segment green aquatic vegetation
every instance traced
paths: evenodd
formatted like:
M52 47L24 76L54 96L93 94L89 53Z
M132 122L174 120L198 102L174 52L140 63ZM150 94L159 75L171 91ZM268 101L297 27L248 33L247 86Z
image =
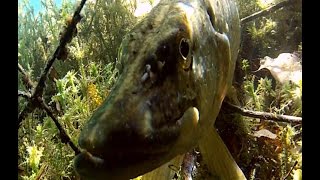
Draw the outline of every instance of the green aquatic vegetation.
M271 99L275 96L275 92L272 88L272 80L266 77L264 78L260 78L257 82L257 86L256 83L256 76L252 75L246 75L243 84L243 88L245 92L246 96L246 103L247 101L246 107L250 107L258 111L268 111L268 107L270 106L272 100Z
M261 102L258 100L260 99L257 94L254 86L255 76L249 76L251 77L247 77L247 80L243 82L243 89L247 95L246 99L247 97L246 103L247 101L246 107L251 107L258 110L261 110Z
M78 32L71 42L67 47L69 53L65 61L57 60L53 66L57 74L52 81L47 80L46 92L44 96L58 120L73 142L77 144L80 131L93 112L107 95L117 78L117 72L114 66L117 55L116 50L125 34L136 21L131 13L131 9L126 8L121 1L110 2L98 1L96 5L88 4L83 12L83 18L77 27ZM22 171L18 179L34 179L40 177L46 179L75 179L73 168L74 153L69 146L61 142L59 132L50 117L40 110L34 110L23 122L18 132L19 139L18 144L19 149L18 153L19 157L18 164ZM19 2L18 13L18 61L27 72L32 80L37 81L45 64L51 57L59 42L60 35L73 12L75 7L70 1L63 1L62 6L58 8L53 0L41 2L45 9L36 15L27 1ZM20 73L18 83L19 90L26 90ZM19 110L25 106L26 99L19 98Z
M243 18L252 14L260 10L260 8L257 3L256 0L237 0L237 3L239 7L239 14L240 18Z
M83 12L83 18L77 26L78 33L68 45L69 54L65 61L55 61L54 68L59 74L52 82L48 80L46 90L51 92L44 95L49 105L55 110L55 115L73 142L77 144L79 132L92 113L103 101L107 97L117 78L118 74L115 64L117 63L118 49L123 37L138 20L133 16L134 8L132 4L124 5L125 0L114 1L110 0L106 1L96 0L97 3L87 2ZM19 140L18 141L19 154L18 165L24 170L24 174L19 174L19 179L34 179L39 176L44 179L75 179L72 163L75 154L69 146L61 142L58 130L50 117L40 110L36 110L29 114L18 131ZM47 1L41 0L44 10L36 15L26 0L18 3L18 61L25 69L32 79L36 82L45 64L51 57L59 42L60 35L75 7L70 1L63 1L62 6L58 8L53 0ZM301 116L302 112L302 81L298 87L289 84L273 87L271 79L265 77L261 78L250 73L250 58L246 57L248 59L242 61L242 69L245 74L243 85L245 108L252 110L268 111L274 113ZM276 37L281 36L287 31L290 26L284 27L283 22L287 17L282 13L279 20L273 16L268 17L244 27L248 30L258 52L254 57L272 50L268 47L278 47L279 42L275 42ZM292 140L301 131L300 127L291 127L285 127L281 135L277 134L282 144L277 163L283 163L285 167L278 166L283 176L297 159L298 164L292 173L293 178L298 178L301 173L301 154L295 150L302 146L302 140ZM274 149L268 148L262 149L254 138L245 140L239 158L245 166L250 165L253 156L273 157L271 153L275 154ZM234 133L247 138L249 131L256 127L262 126L259 120L246 117L234 116L232 122L238 127L234 129L247 129L243 131L238 131ZM261 9L255 0L242 0L238 2L240 9L240 18L249 15ZM267 166L262 163L261 167L251 174L253 178L258 178ZM18 90L25 90L25 86L18 73ZM19 110L25 106L26 99L19 98ZM300 44L294 45L302 54L302 44L300 40ZM296 32L290 36L299 35L299 27ZM248 153L244 153L246 147L249 147ZM292 21L299 18L296 14ZM241 133L247 132L246 137ZM275 164L268 160L269 164ZM275 178L280 174L274 174Z
M277 97L278 101L280 102L278 107L274 108L277 113L284 114L291 114L297 116L301 116L302 114L302 82L301 80L299 84L301 84L298 86L292 83L288 82L282 85L282 86L278 92Z
M248 32L249 32L254 43L258 46L262 46L262 48L267 49L271 47L274 47L276 43L275 39L269 38L271 37L276 33L277 29L277 22L274 21L270 18L262 18L262 20L257 23L255 22L248 26Z
M263 39L263 38L268 31L266 30L269 30L270 26L266 28L264 25L263 28L256 27L256 24L254 23L253 22L252 26L248 27L248 30L254 40L258 40L256 41Z
M277 179L276 177L282 178L286 176L290 169L295 165L294 169L288 178L294 178L301 179L301 171L302 154L301 150L302 146L302 142L301 135L302 129L301 125L292 126L289 124L277 122L268 122L253 118L245 117L246 124L250 127L252 132L265 128L276 135L276 139L260 138L249 138L249 143L245 145L245 150L243 150L240 156L242 160L239 163L245 167L252 167L248 169L250 179L255 179L258 177L273 177ZM246 109L258 111L264 111L276 114L283 114L297 116L302 116L302 81L300 81L298 86L289 82L282 84L276 81L274 86L273 83L273 79L267 77L259 78L255 75L250 73L248 70L249 65L248 60L244 59L242 62L242 69L245 73L243 84L243 88L245 92L244 100ZM251 165L254 161L257 165ZM258 160L252 157L259 157Z
M302 155L301 151L302 145L302 140L296 141L295 141L293 137L301 131L297 131L296 128L293 127L289 125L287 125L283 130L281 135L281 139L283 144L282 151L279 155L279 156L280 161L283 166L281 166L281 171L282 177L286 176L287 172L291 169L295 162L297 162L297 163L294 168L296 170L301 170L302 166Z
M246 74L249 72L247 72L249 69L250 65L248 60L247 59L243 59L242 62L241 70L242 68L243 72L244 70Z

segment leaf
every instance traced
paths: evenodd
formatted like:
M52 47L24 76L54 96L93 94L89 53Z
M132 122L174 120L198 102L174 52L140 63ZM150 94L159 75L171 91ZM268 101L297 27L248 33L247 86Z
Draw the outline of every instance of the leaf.
M271 139L275 139L277 136L277 135L273 133L266 129L262 129L258 131L255 131L253 135L253 136L258 137L266 137Z
M274 59L267 56L260 60L260 66L258 70L256 71L258 71L264 68L268 69L276 80L282 84L286 83L286 82L290 81L296 84L297 85L299 85L299 81L303 80L302 79L302 67L300 58L294 54L288 53L281 53L278 57Z

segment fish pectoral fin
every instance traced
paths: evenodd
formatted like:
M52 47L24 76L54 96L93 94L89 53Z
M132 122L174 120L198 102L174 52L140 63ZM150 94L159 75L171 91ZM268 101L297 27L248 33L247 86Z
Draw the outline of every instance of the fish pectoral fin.
M199 140L199 145L201 154L210 171L214 176L218 176L220 178L218 179L227 180L246 180L246 178L241 170L233 158L223 141L213 126L212 128L208 128L207 132L203 134L205 135Z

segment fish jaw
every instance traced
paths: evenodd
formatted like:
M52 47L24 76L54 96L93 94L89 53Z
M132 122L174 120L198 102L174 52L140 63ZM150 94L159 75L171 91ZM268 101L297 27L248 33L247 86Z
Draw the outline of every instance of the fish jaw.
M177 122L178 126L180 126L180 130L181 134L178 138L176 142L172 147L173 151L168 150L163 152L145 151L126 154L122 154L122 157L114 157L114 155L118 152L112 153L113 157L106 157L103 158L93 155L88 151L84 150L79 154L76 157L74 161L74 166L78 174L84 179L95 179L93 180L105 179L126 180L146 173L160 166L175 157L176 155L184 153L185 149L189 149L193 147L197 143L195 138L198 133L199 111L194 107L189 108ZM133 158L140 161L130 163L130 159ZM118 162L124 160L125 161L120 163ZM195 139L191 142L190 139Z

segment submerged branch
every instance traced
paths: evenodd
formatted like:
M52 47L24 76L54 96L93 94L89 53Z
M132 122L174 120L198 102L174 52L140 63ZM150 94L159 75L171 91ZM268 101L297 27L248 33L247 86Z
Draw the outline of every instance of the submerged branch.
M60 138L62 143L64 143L69 144L71 148L72 148L76 155L80 153L80 151L71 140L71 138L69 137L64 129L57 119L54 115L54 114L50 107L44 102L42 98L38 98L38 102L39 102L41 108L45 110L46 112L51 118L54 122L60 133Z
M18 123L18 128L19 128L22 121L27 115L29 113L33 111L35 107L33 106L31 102L32 102L32 95L29 93L21 91L18 90L18 96L20 96L27 97L29 100L26 106L18 115L18 120L17 125ZM19 72L23 75L22 79L25 86L27 90L32 90L34 87L33 83L30 79L29 76L22 66L18 63L18 68Z
M34 108L31 107L37 106L37 99L41 98L43 94L44 89L46 80L54 62L56 60L60 53L64 49L65 49L66 44L71 41L76 25L81 19L80 11L81 11L86 1L87 0L82 0L81 2L74 13L73 17L70 23L69 23L61 37L60 42L52 57L47 63L34 90L30 99L30 100L25 108L21 112L18 117L18 125L19 127L21 123L24 118L25 118L26 114L30 113ZM28 85L30 81L31 82L27 75L20 64L18 64L19 71L28 79Z
M272 120L281 122L294 123L302 123L302 117L291 116L287 115L279 115L271 113L257 111L247 110L232 104L228 103L229 102L224 102L223 104L223 108L225 108L237 113L242 114L240 115L256 118L258 118L266 120Z
M265 9L252 14L253 15L250 15L241 19L241 23L242 25L251 21L259 17L261 17L269 14L285 6L289 5L293 3L293 0L285 0L279 3L269 7Z
M45 82L49 73L54 62L57 58L59 56L60 52L64 50L68 42L70 42L73 36L73 32L75 31L77 23L81 20L81 17L80 12L83 7L86 0L82 0L80 4L77 8L70 23L69 23L61 37L60 42L52 57L48 62L44 70L41 75L40 79L37 85L33 94L33 96L38 96L38 95L42 96L44 87L45 86Z
M298 161L295 161L294 165L292 166L290 170L283 179L284 180L286 180L290 175L296 165L297 165Z
M71 40L77 24L81 19L80 11L81 11L86 1L87 0L82 0L74 13L71 21L66 28L63 33L60 39L60 42L52 57L47 63L41 75L36 87L34 87L32 82L25 71L19 63L18 65L18 69L23 75L24 81L26 86L30 86L26 89L33 89L32 93L26 106L18 115L18 128L20 127L21 123L28 113L32 112L36 107L40 108L45 110L46 112L52 119L59 130L60 134L61 141L64 143L68 143L77 155L80 151L73 143L57 119L48 105L44 102L42 97L45 85L45 81L47 80L48 74L50 73L53 64L62 51L66 48L66 46ZM20 95L24 94L20 92ZM19 97L19 90L18 95Z

